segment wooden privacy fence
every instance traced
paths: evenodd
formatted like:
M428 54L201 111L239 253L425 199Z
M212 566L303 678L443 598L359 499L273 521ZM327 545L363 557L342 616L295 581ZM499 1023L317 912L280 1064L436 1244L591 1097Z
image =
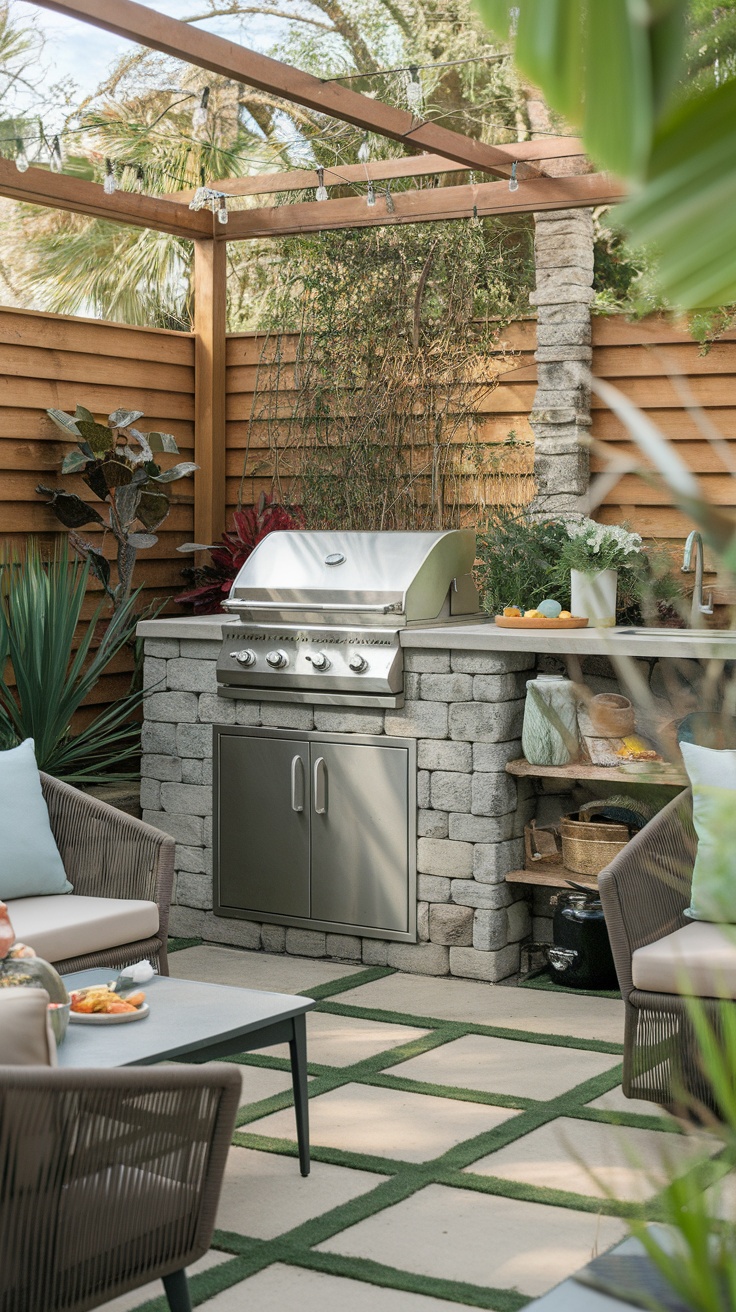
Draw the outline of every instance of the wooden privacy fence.
M16 540L33 532L49 548L61 527L35 490L37 482L55 482L66 443L44 412L50 406L71 411L78 400L101 416L124 404L145 411L147 426L173 431L184 459L193 459L195 400L194 338L193 334L123 326L99 321L0 308L0 541ZM618 386L663 429L716 504L736 509L736 481L728 467L731 452L736 463L736 333L730 333L706 353L684 332L655 317L633 325L618 316L593 320L594 373ZM498 498L505 478L510 490L507 499L521 503L529 498L532 447L524 444L510 451L503 445L512 431L521 444L532 442L528 418L536 386L534 320L522 320L507 326L500 345L507 348L496 388L486 395L474 439L501 453L497 472L482 486L472 466L462 475L459 499L463 522L474 523L483 504ZM278 441L253 402L263 338L255 334L231 334L227 341L226 471L228 517L237 504L244 468L243 499L247 503L272 487ZM650 483L626 473L606 497L597 516L607 522L623 522L679 551L690 524L673 506L661 480ZM180 573L186 561L175 548L193 537L193 483L186 480L171 485L172 509L154 548L140 553L135 574L145 601L170 598L184 585ZM618 420L594 398L592 435L604 448L642 463ZM115 699L127 686L127 666L123 659L93 694L98 703ZM696 402L727 443L720 451L687 405ZM80 478L63 478L64 487L89 495ZM593 472L605 467L603 455L593 452ZM90 613L100 592L87 600ZM734 600L725 589L716 598ZM93 525L82 531L94 540Z

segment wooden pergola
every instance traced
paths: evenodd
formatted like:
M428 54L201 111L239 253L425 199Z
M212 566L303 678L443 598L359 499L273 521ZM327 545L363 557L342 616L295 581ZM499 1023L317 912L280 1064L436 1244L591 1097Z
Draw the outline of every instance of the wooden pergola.
M226 242L320 231L593 206L620 201L625 193L621 182L607 174L590 172L578 138L562 137L491 146L363 94L304 72L130 0L34 0L40 6L73 17L183 61L401 143L411 154L402 158L324 170L325 186L471 172L496 180L399 191L389 198L379 192L372 207L360 196L231 210L226 226L208 209L191 210L192 189L158 197L117 190L109 196L100 184L36 168L20 173L12 160L0 158L0 195L16 200L165 232L194 241L195 427L195 540L216 542L224 526L225 485ZM315 185L315 171L302 169L208 182L208 186L232 196L274 195L304 190ZM562 177L548 175L545 164L560 158L579 160L580 172ZM511 190L508 183L514 164L518 188Z

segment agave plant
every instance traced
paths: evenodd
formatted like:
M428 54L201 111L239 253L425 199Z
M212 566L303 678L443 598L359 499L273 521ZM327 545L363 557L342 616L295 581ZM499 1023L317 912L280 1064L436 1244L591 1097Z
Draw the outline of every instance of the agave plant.
M120 768L139 754L139 728L134 716L145 694L135 690L102 710L86 727L75 733L72 729L73 717L116 655L133 639L135 633L137 592L118 605L109 621L102 619L103 601L76 640L90 570L89 562L69 562L58 553L45 565L36 546L31 540L23 555L6 555L0 562L0 747L8 748L27 738L33 738L39 768L74 785L129 780L136 772ZM8 681L8 661L12 667L15 688Z
M163 432L142 433L135 426L144 413L120 407L110 415L106 424L99 423L85 406L77 405L74 416L57 409L47 409L47 414L66 436L76 438L77 447L66 454L61 465L62 474L82 473L83 480L98 499L108 504L107 519L76 494L39 484L35 490L52 498L49 504L62 524L70 530L70 542L77 554L87 562L116 608L122 607L130 596L133 571L138 550L152 547L158 541L155 532L168 515L171 505L164 486L191 474L198 468L196 464L184 462L162 471L153 453L179 454L174 436ZM80 536L77 530L88 523L111 531L117 543L117 584L112 583L110 565L102 550Z

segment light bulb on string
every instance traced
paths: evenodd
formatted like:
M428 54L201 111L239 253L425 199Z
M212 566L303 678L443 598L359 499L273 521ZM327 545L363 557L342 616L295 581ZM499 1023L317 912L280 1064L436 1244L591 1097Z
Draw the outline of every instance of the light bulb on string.
M387 213L393 214L395 211L395 206L390 187L390 181L388 181L385 190L385 201Z
M208 115L208 105L210 94L210 87L206 86L203 91L199 105L194 110L192 116L192 127L196 130L200 130L206 126Z
M324 168L320 166L316 169L318 184L315 194L315 198L317 202L328 201L328 193L326 188L324 185Z
M220 224L226 225L228 221L228 213L226 196L222 195L219 199L219 207L217 211L217 218Z
M16 147L15 164L18 171L24 173L29 169L29 163L22 138L16 138Z
M368 134L366 133L364 136L357 153L358 160L363 164L369 161L371 152Z
M111 159L105 159L105 180L102 185L104 191L106 196L111 196L115 190L115 170Z
M370 208L376 205L376 197L374 185L372 180L369 180L368 185L367 200L367 204Z
M517 168L517 162L513 161L512 168L508 188L510 192L514 192L518 190L519 184L516 174Z
M470 226L474 229L478 229L482 227L482 223L480 218L478 214L477 205L473 205L473 210L472 217L470 221Z
M53 172L60 173L63 167L63 163L59 135L54 135L50 150L50 167Z
M136 189L138 192L142 192L144 188L145 178L143 167L139 164L136 168Z
M409 71L409 78L406 88L406 93L407 107L413 114L417 114L421 112L423 105L423 90L417 66L410 66Z

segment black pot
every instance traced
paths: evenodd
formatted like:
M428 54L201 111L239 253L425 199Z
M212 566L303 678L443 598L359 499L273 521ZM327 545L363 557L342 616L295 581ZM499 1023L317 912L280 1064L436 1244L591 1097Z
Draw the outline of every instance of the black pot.
M561 893L558 897L553 920L553 944L546 950L552 976L560 983L570 987L595 990L616 990L618 983L601 902L597 894L593 892L572 891Z

